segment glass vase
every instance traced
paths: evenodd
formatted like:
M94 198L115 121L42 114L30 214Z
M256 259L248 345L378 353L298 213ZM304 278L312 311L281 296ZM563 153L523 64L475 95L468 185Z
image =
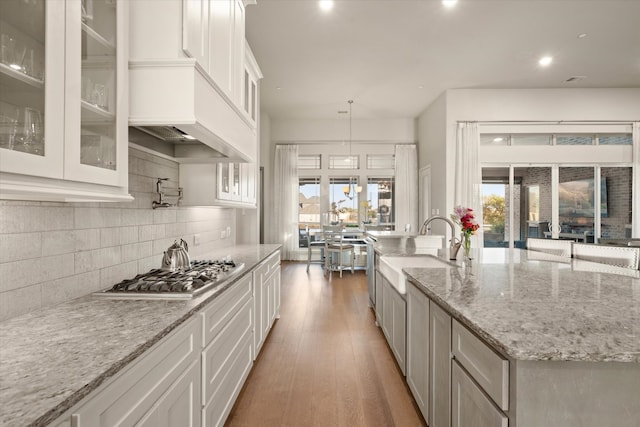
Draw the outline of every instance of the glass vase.
M466 233L463 233L463 250L464 256L466 260L470 260L471 259L470 255L471 243L470 235Z

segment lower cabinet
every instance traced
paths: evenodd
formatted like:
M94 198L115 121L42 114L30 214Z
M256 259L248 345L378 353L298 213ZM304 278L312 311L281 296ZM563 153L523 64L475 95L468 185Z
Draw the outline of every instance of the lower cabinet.
M378 326L382 327L383 323L382 318L383 320L383 307L384 303L383 298L383 283L382 276L377 270L375 273L376 280L375 278L375 307L376 321Z
M486 397L482 390L472 379L456 360L452 361L452 427L465 427L469 426L482 427L508 427L508 418L498 409L494 405L490 399Z
M430 302L428 297L414 286L410 285L407 288L407 338L406 381L425 420L428 420L429 396L429 306Z
M257 351L254 346L254 333L265 331L263 341L280 309L280 255L278 251L267 259L259 268L244 276L195 315L148 350L143 355L105 383L52 424L57 427L109 427L120 426L175 427L204 427L223 426L250 371ZM266 265L268 273L255 283L254 278ZM257 294L260 302L257 306L253 301Z
M395 289L384 276L381 275L383 299L383 311L382 328L398 364L403 374L405 373L406 350L406 301Z
M429 310L429 344L430 348L429 355L430 376L429 399L429 414L428 423L430 427L447 427L451 425L450 397L451 383L451 318L445 311L432 301L430 301Z
M272 255L257 268L253 271L254 289L254 305L255 317L254 346L254 361L257 356L275 320L279 316L280 302L280 252L278 251Z
M203 427L223 425L244 382L252 366L253 360L252 354L254 315L253 316L252 275L246 275L230 289L222 295L203 311L203 322L206 339L202 353L202 400L203 410L202 415ZM216 331L216 334L207 334L208 331Z
M464 427L468 426L487 427L503 427L508 425L507 411L509 407L509 361L496 352L468 329L432 300L414 284L409 282L407 286L407 364L406 381L422 414L430 427Z
M177 425L191 427L201 426L200 370L201 334L201 323L198 318L193 318L172 333L151 349L139 360L132 364L74 408L54 425L68 427L106 427L140 425L148 426Z

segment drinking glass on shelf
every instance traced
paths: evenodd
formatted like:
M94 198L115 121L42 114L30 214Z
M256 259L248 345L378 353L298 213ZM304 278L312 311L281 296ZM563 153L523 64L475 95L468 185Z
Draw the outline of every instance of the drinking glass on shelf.
M16 47L15 43L15 39L8 34L4 33L0 35L0 62L10 65L15 62L15 51Z
M20 131L15 148L17 151L21 151L32 154L43 156L44 154L44 146L42 122L42 115L40 111L34 108L26 107L24 110L23 122L20 126Z
M14 145L15 136L17 125L17 118L3 111L0 111L0 148L8 149L13 151Z

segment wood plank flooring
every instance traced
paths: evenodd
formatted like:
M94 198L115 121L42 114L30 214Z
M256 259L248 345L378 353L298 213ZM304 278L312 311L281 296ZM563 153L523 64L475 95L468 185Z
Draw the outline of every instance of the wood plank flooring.
M307 426L367 426L426 426L380 329L375 326L373 312L368 306L367 278L364 271L346 272L342 279L335 273L331 281L324 277L320 266L312 265L310 271L306 273L306 263L283 263L280 319L276 322L230 415L226 425L231 427L280 426L294 427Z

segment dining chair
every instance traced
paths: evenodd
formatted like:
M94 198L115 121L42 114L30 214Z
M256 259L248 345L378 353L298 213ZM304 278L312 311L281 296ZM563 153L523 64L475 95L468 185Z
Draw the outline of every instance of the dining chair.
M325 275L327 272L331 275L333 271L339 271L341 278L343 269L348 266L343 264L343 255L346 251L349 255L351 272L354 273L355 254L354 245L343 241L343 231L341 225L333 226L324 225L323 228L323 239L325 243Z
M308 223L305 228L306 232L309 237L309 242L307 248L308 254L306 271L309 272L310 264L312 260L312 249L316 249L316 248L320 249L320 260L322 261L324 254L325 243L324 239L315 240L315 235L311 237L310 231Z
M640 248L636 247L629 247L589 244L573 243L573 258L626 268L638 270L640 263Z
M573 241L569 240L548 239L540 238L527 238L526 245L528 250L546 253L570 258L572 254L572 247Z

